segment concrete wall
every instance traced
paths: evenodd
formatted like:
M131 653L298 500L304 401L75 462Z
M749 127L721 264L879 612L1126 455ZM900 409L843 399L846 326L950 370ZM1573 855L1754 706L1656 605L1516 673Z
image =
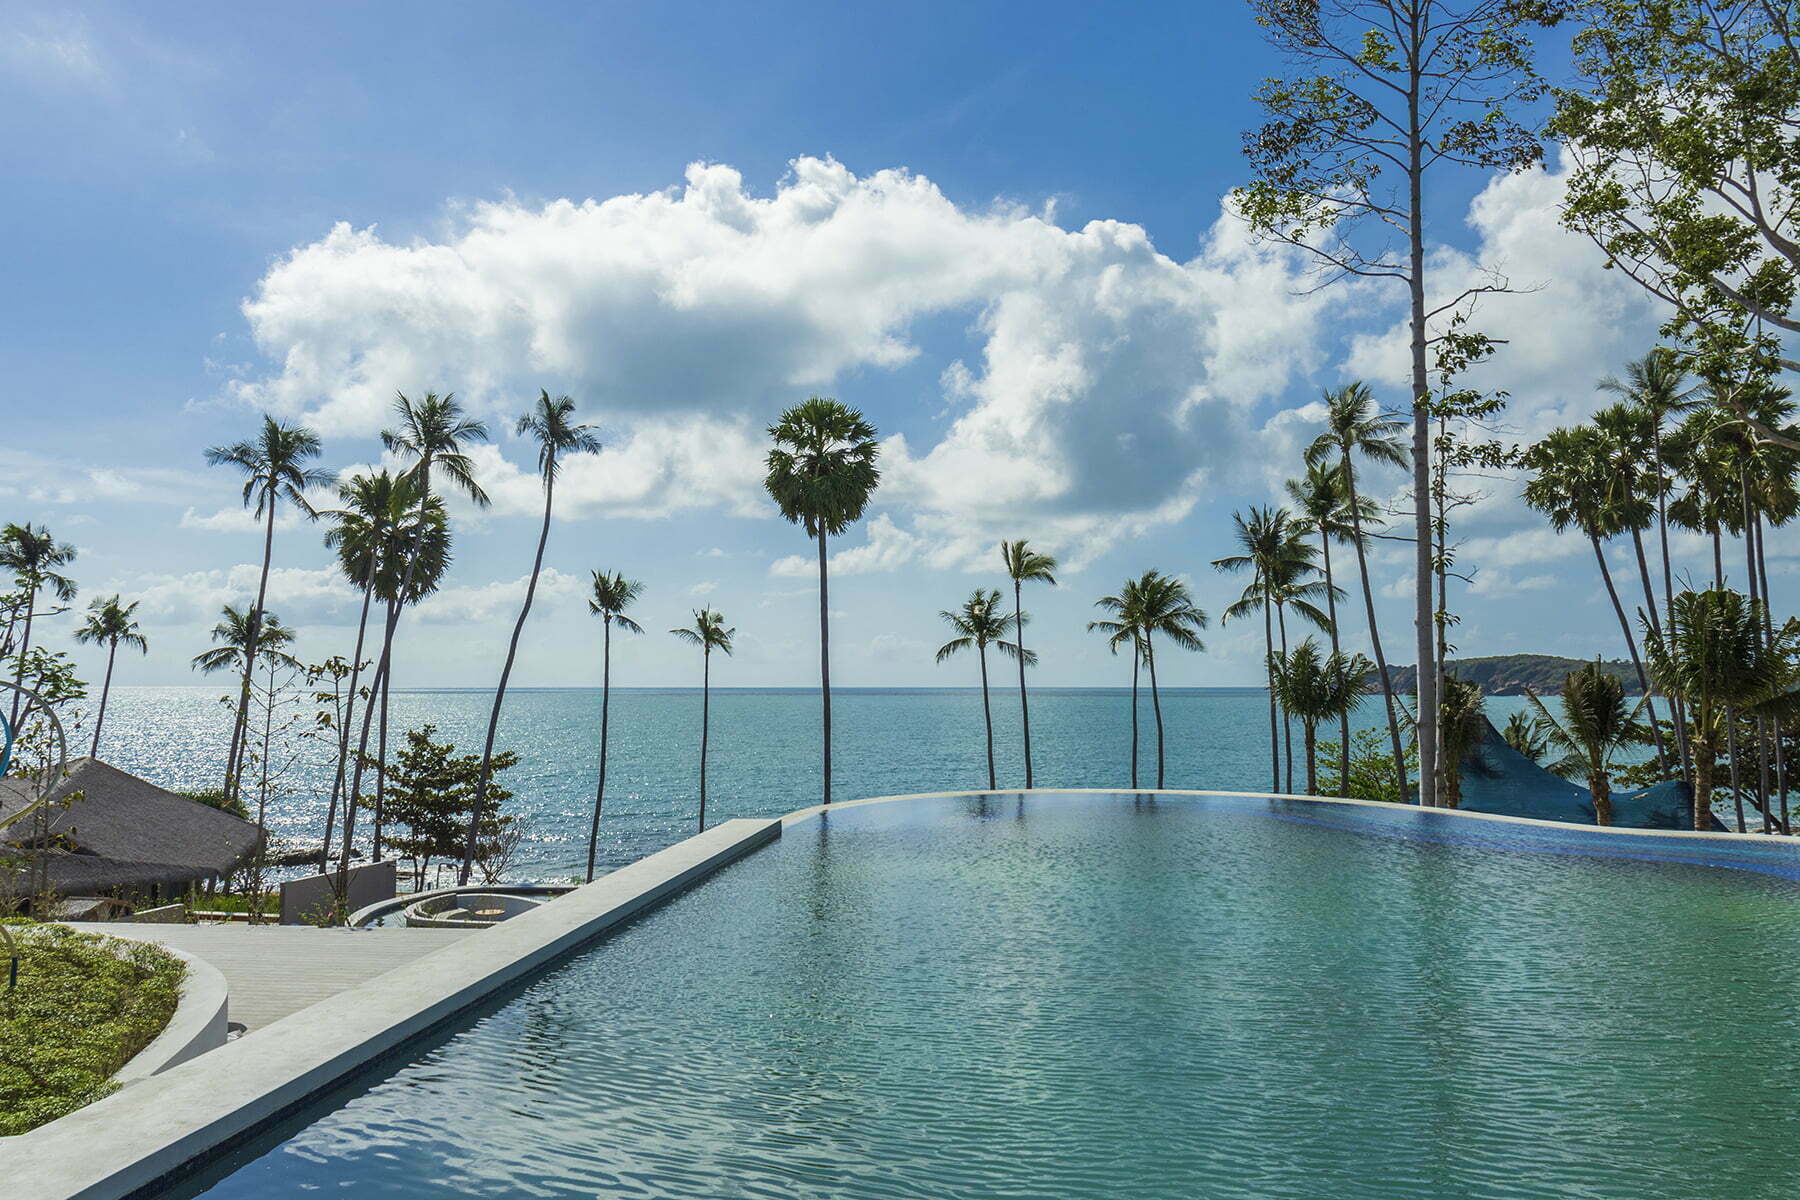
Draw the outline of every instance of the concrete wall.
M333 902L338 873L334 872L308 876L280 884L280 923L285 925L304 924L329 910ZM389 860L352 867L349 872L347 910L352 911L397 895L397 861Z
M226 1044L228 1039L228 990L223 975L208 963L178 950L163 947L164 951L182 960L187 968L177 1009L162 1033L113 1075L113 1081L121 1085L152 1076Z
M179 924L186 923L187 907L185 903L175 903L154 908L140 909L129 916L121 919L128 922L139 923L158 923Z

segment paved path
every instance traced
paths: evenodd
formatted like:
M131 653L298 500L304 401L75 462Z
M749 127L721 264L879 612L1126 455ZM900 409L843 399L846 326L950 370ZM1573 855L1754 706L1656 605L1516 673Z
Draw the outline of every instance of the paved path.
M481 930L437 930L404 928L330 929L307 926L191 925L142 923L81 923L80 930L154 942L194 955L218 969L227 981L229 1020L254 1030L425 955Z

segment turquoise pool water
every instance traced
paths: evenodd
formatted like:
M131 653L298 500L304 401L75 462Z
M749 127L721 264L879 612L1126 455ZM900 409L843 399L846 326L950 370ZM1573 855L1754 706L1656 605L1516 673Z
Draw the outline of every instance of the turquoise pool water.
M183 1191L213 1197L897 1197L1787 1197L1799 1190L1800 901L1792 852L1773 846L1679 838L1626 838L1421 812L1242 798L1040 795L891 802L848 809L803 826L574 958L402 1064L345 1089Z

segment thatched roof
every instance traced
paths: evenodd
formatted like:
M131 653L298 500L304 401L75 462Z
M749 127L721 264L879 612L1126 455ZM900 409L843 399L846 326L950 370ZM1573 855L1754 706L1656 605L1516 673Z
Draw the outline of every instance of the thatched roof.
M55 848L48 852L51 887L62 894L90 893L103 890L180 884L196 879L225 874L252 851L258 839L258 827L235 816L171 792L91 757L73 760L67 792L82 792L82 798L66 806L58 805L49 825ZM27 781L10 776L0 780L0 821L29 804L33 794ZM20 847L32 838L37 823L29 817L0 833L0 839Z

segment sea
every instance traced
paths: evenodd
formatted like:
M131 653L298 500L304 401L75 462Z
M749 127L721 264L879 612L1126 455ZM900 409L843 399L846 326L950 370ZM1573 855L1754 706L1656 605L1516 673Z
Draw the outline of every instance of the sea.
M508 875L520 881L563 881L582 874L596 789L601 701L599 689L517 689L507 694L495 747L517 753L520 762L499 777L513 795L502 810L524 821L525 836ZM980 689L836 688L833 692L833 798L838 801L907 793L981 789L987 782ZM599 870L617 869L697 831L701 698L699 689L613 689L607 782L598 853ZM718 688L711 695L707 820L776 816L820 801L820 703L817 689ZM230 722L218 687L115 687L106 714L100 758L169 789L194 790L220 786ZM1267 692L1257 688L1184 688L1163 690L1164 780L1169 788L1267 792L1271 786ZM1045 788L1124 788L1131 783L1131 690L1045 687L1029 693L1035 784ZM272 839L296 846L317 845L323 834L334 766L329 741L290 741L290 758L264 814ZM480 754L492 702L491 690L396 690L390 698L390 757L406 731L430 725L461 754ZM993 691L997 785L1004 790L1025 786L1018 691ZM1157 784L1157 740L1148 689L1139 694L1139 786ZM1382 700L1367 696L1352 721L1353 730L1382 726ZM1527 703L1521 698L1489 697L1485 708L1496 726ZM1305 791L1301 735L1295 724L1293 791ZM86 734L71 749L86 753Z

